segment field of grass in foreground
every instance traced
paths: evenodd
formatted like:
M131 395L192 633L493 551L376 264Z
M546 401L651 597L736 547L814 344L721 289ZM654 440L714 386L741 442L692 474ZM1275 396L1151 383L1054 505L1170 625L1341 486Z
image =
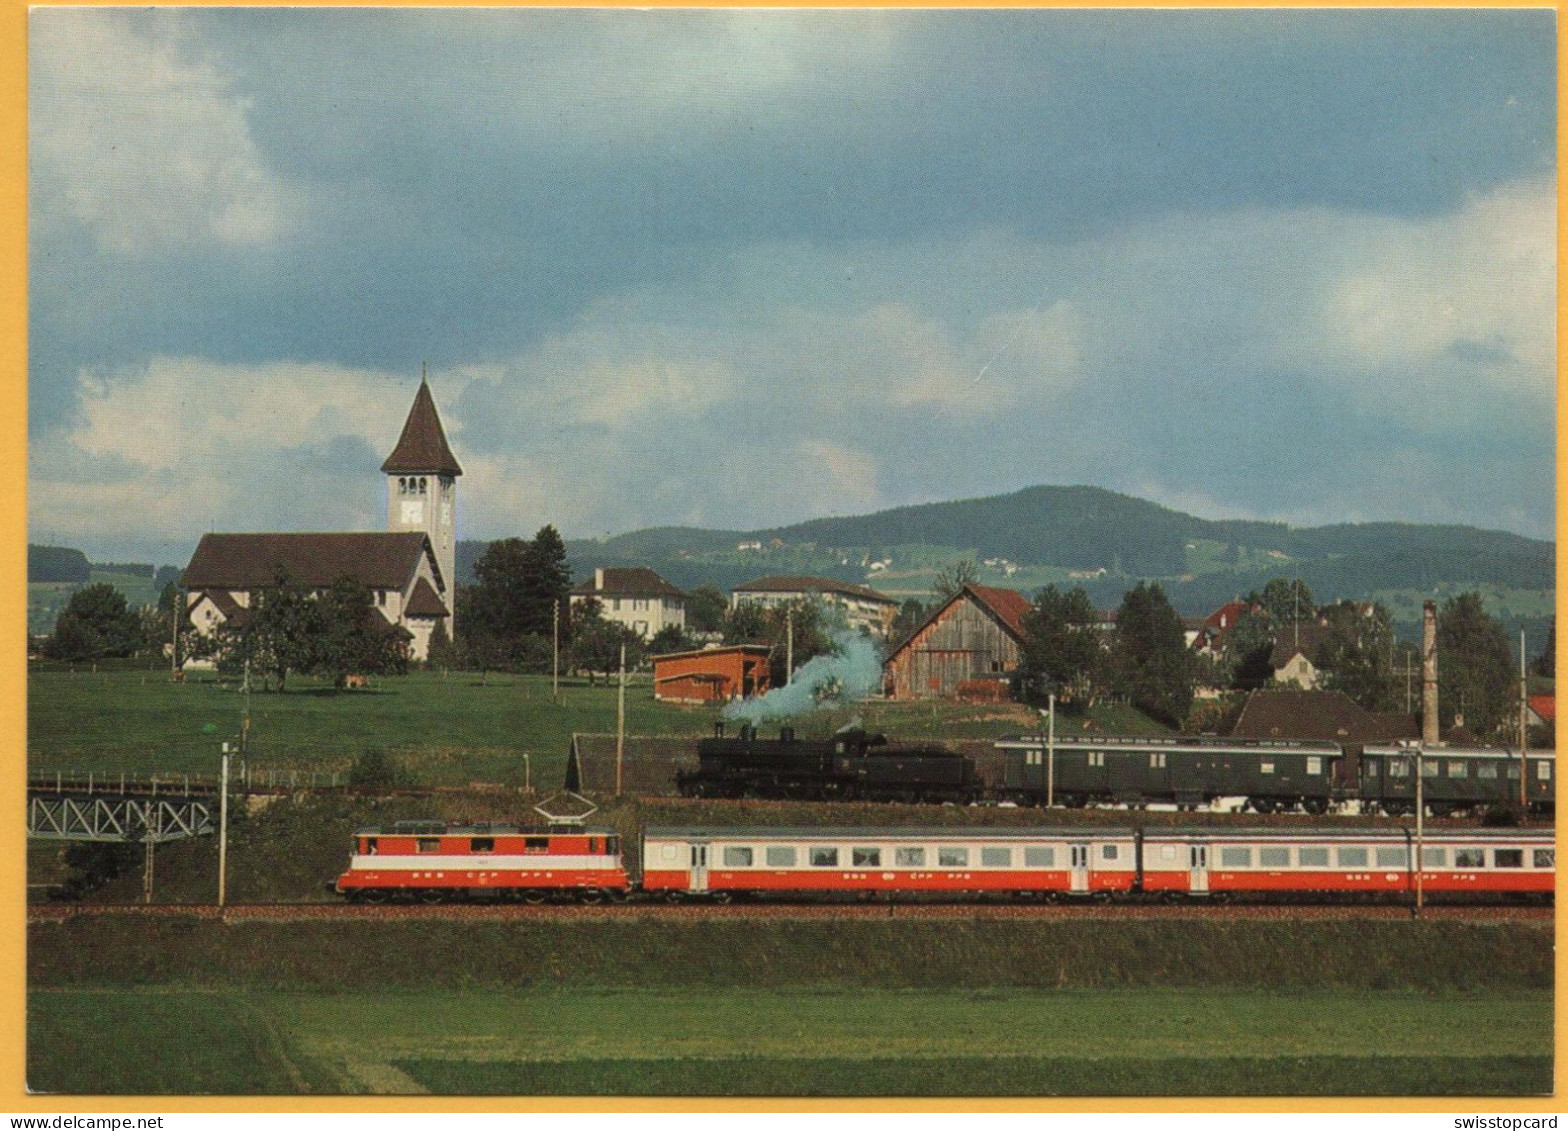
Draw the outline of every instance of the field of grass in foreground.
M1537 1094L1551 1090L1551 999L1548 993L1511 992L1474 995L1137 990L1102 991L634 990L308 994L141 989L37 990L29 998L28 1074L37 1091L90 1093L301 1092L500 1094L1090 1095L1095 1094Z
M566 756L573 733L615 733L618 695L613 687L563 679L559 701L553 701L549 676L416 671L406 676L377 678L369 691L338 692L325 681L291 677L288 692L255 692L250 696L252 764L257 769L345 772L358 754L373 747L394 754L420 785L462 785L476 781L523 786L527 753L532 784L553 790L563 781ZM233 685L204 674L179 685L170 682L166 670L30 670L28 679L28 769L33 772L217 775L219 743L237 738L244 701ZM870 728L908 739L992 739L1037 725L1037 715L1016 704L873 703L813 712L795 722L802 737L827 734L857 716ZM627 732L636 736L710 736L718 710L656 703L646 676L627 687ZM1109 708L1098 726L1117 731L1157 729L1129 707Z

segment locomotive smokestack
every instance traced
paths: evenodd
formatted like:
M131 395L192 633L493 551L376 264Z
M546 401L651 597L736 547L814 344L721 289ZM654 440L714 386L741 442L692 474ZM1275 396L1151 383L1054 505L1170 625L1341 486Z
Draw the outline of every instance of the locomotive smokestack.
M1437 668L1436 622L1436 604L1432 601L1425 601L1423 608L1422 662L1423 693L1422 698L1422 742L1431 747L1439 742Z

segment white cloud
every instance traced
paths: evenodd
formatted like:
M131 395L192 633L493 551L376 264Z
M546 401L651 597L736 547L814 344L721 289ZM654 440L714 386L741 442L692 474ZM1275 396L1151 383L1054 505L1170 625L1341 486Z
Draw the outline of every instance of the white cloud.
M104 250L132 254L199 241L241 247L268 244L287 228L300 205L299 196L267 164L249 132L246 103L235 95L218 64L199 55L179 16L95 9L34 9L29 20L31 196L35 219L45 224L72 220L85 226Z
M1551 181L1514 183L1473 199L1454 213L1418 222L1386 222L1365 225L1347 249L1344 269L1325 280L1320 305L1305 312L1298 341L1325 366L1336 371L1373 407L1387 406L1391 398L1408 409L1441 415L1440 403L1452 403L1456 376L1477 385L1480 396L1500 394L1541 405L1549 404L1556 384L1555 319L1556 300L1555 195Z

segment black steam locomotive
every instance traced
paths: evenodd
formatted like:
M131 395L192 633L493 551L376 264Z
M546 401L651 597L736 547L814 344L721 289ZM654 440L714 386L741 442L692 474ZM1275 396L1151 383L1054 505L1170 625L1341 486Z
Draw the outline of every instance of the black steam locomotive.
M764 798L834 801L973 802L985 791L971 759L939 745L892 745L884 735L848 727L826 740L799 739L791 727L783 727L777 740L761 739L754 725L744 724L736 737L725 737L721 722L714 737L698 742L698 769L677 773L677 788L687 797Z

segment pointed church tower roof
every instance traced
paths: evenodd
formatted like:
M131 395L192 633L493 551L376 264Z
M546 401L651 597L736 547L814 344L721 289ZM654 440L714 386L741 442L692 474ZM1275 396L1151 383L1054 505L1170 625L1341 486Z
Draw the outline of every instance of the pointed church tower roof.
M388 474L423 472L459 476L463 472L449 447L428 384L422 379L412 407L396 446L382 466L381 471Z

